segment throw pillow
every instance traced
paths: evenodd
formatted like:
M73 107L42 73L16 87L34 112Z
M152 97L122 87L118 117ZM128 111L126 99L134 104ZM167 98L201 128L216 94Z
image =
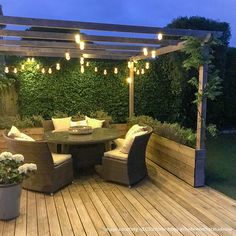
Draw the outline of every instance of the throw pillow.
M97 128L101 128L103 124L105 121L106 120L101 120L95 119L85 116L85 118L87 122L88 126L90 126L94 129Z
M62 130L67 131L70 127L71 117L68 117L64 118L52 118L53 123L54 127L54 130L56 131L60 130L61 132Z

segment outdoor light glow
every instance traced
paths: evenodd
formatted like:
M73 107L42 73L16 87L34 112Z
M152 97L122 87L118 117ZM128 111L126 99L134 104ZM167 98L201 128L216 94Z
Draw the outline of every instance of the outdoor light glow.
M131 84L132 82L132 80L129 76L127 79L127 83Z
M45 72L45 68L42 68L41 72L44 74Z
M89 62L86 62L86 66L88 67L89 66Z
M83 64L81 67L81 73L83 74L85 70Z
M143 48L143 52L144 56L147 56L148 54L148 49L147 48Z
M88 58L88 54L84 54L82 55L84 58Z
M129 60L128 64L128 68L131 68L131 62Z
M98 72L98 68L96 66L94 70L96 72Z
M150 66L149 62L146 62L145 67L147 69L151 68L150 67Z
M136 74L139 75L140 75L140 70L137 70Z
M31 62L35 62L35 58L31 58Z
M9 73L9 68L7 67L5 67L4 71L5 73Z
M16 74L17 72L17 68L14 68L13 72Z
M143 73L144 75L145 71L142 67L141 72L142 75Z
M104 73L104 75L107 75L107 70L105 68Z
M25 69L25 65L21 65L21 70L24 70Z
M66 52L65 55L66 60L70 60L70 56L69 52Z
M163 38L163 34L162 33L158 33L157 36L158 40L162 40Z
M84 63L84 57L81 57L80 60L80 64L83 65Z
M137 71L137 67L134 67L134 72L136 72Z
M60 64L58 63L56 63L56 70L60 70Z
M118 68L114 68L114 73L117 74L118 72Z
M52 74L52 69L50 67L48 70L49 75L50 74Z
M38 63L36 66L37 69L40 69L40 65Z
M156 56L156 51L154 49L151 53L151 56L154 60Z
M78 44L80 44L80 41L81 39L79 34L76 34L75 37L75 42Z
M84 50L85 48L85 42L84 41L80 41L80 50Z
M30 62L32 60L29 58L27 58L27 62Z

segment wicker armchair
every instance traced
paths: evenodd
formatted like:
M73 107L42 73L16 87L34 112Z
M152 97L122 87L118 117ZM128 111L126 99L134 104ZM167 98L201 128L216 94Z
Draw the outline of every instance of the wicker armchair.
M128 154L123 154L117 149L113 150L109 152L105 153L102 159L102 165L96 167L97 172L102 178L106 180L123 184L127 185L130 187L137 183L141 180L147 175L147 171L145 159L146 148L150 137L152 132L153 131L151 127L148 127L148 132L143 135L135 137L135 138Z
M30 141L19 141L8 137L5 131L3 135L6 141L7 145L9 151L13 153L18 153L23 155L25 159L25 162L30 163L34 163L37 165L37 169L36 174L32 175L28 179L24 180L22 184L23 188L35 191L47 193L52 194L61 188L73 182L73 171L72 158L69 158L59 164L54 163L52 155L46 142L42 141L28 142Z

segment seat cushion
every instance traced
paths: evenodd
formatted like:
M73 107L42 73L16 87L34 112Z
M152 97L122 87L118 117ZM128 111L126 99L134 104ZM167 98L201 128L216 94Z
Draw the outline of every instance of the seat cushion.
M71 117L68 117L64 118L52 118L53 123L54 127L55 132L56 131L63 130L68 130L70 127Z
M125 139L119 138L115 140L114 141L115 145L116 143L116 148L120 148L119 149L124 145Z
M134 125L130 128L126 134L125 138L127 138L129 136L134 134L145 130L145 126L141 126L137 124Z
M128 157L128 154L122 153L119 148L115 148L117 149L114 149L110 151L104 153L105 158L106 157L109 157L114 159L118 159L121 160L126 161Z
M68 160L71 159L71 154L65 154L51 153L52 155L53 161L55 166L58 165L59 165Z
M102 127L104 122L105 122L105 120L101 120L95 119L85 116L86 122L87 120L87 125L92 127L93 129L97 128L101 128Z

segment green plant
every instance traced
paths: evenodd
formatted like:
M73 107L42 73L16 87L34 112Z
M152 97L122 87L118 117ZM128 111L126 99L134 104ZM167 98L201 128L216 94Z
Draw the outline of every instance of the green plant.
M20 183L31 174L35 172L37 170L37 166L34 164L23 164L24 160L24 159L23 155L19 154L13 154L9 152L4 152L0 154L0 184L9 184Z
M63 118L68 117L68 114L64 112L58 111L54 111L52 117L55 118Z
M152 127L155 133L159 135L179 143L185 145L192 147L195 147L196 139L196 134L190 129L185 128L176 123L171 124L166 122L161 122L148 116L134 116L128 119L128 126L131 126L135 124L146 125L148 125Z

